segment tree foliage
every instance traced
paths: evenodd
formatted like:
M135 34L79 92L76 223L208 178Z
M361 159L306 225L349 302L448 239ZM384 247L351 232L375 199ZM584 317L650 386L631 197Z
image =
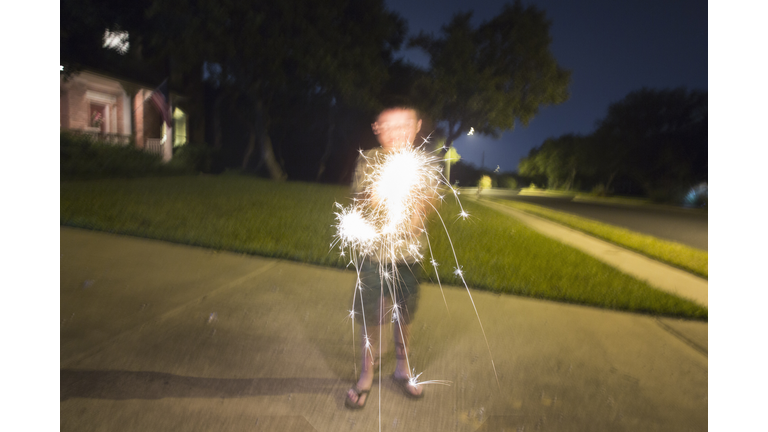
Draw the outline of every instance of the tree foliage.
M589 158L589 144L585 137L573 134L566 134L556 138L549 138L538 148L531 149L528 156L521 161L518 168L520 175L530 177L543 183L542 179L546 179L548 187L570 190L575 184L577 174L588 174L593 172Z
M438 37L422 34L410 41L431 55L430 70L422 70L392 57L404 41L407 26L401 17L385 8L384 0L111 0L61 0L61 57L66 69L76 71L81 65L104 66L104 71L130 72L140 82L158 85L167 78L172 89L183 96L175 101L190 117L190 142L202 145L194 154L211 155L215 162L202 164L216 171L234 167L267 174L274 178L335 181L346 178L359 148L376 145L368 124L380 107L397 96L408 96L412 101L423 102L426 115L424 132L433 132L430 120L447 126L441 135L448 147L471 125L479 133L496 136L520 123L527 124L544 105L561 103L567 99L570 73L558 66L550 51L549 22L541 9L506 4L499 15L477 27L470 24L471 14L457 14ZM129 31L131 49L124 57L101 48L104 29Z
M401 18L385 9L381 0L348 1L336 0L317 2L308 0L254 1L175 0L155 2L148 15L159 22L172 21L154 40L164 53L198 61L186 62L191 74L200 63L210 66L206 70L217 94L215 116L224 111L222 103L248 127L248 138L242 158L242 168L247 169L256 146L260 148L260 165L266 165L272 178L285 178L284 169L273 145L274 126L280 121L281 100L301 100L306 107L321 99L328 111L339 102L368 108L376 104L377 92L387 79L387 67L391 61L392 52L402 43L405 27Z
M569 187L579 180L584 184L599 185L609 192L620 181L625 192L639 192L654 199L670 201L683 190L707 179L708 154L707 147L707 93L702 91L689 91L683 88L667 90L643 89L629 93L624 99L611 105L605 118L599 121L594 132L583 137L570 134L548 139L540 147L532 149L528 156L521 161L518 168L522 175L546 177L550 187Z
M513 129L517 120L525 125L537 114L540 106L559 104L567 100L571 73L559 66L550 51L551 38L549 34L550 23L542 11L533 6L523 7L519 0L512 5L506 4L499 15L475 28L471 24L472 13L457 13L450 22L442 27L441 37L421 33L410 41L410 45L424 50L430 57L430 68L425 77L418 82L415 90L426 111L434 118L446 124L446 146L450 147L453 142L472 126L477 133L498 137L502 131Z
M109 3L99 0L84 0L82 9L71 0L67 0L62 17L62 56L91 64L93 59L82 52L99 52L99 39L106 28L118 27L129 32L133 41L131 51L164 71L175 89L182 89L191 99L202 100L203 70L213 94L212 125L215 130L214 147L220 147L223 152L240 151L241 168L249 168L251 155L260 154L258 166L265 166L273 178L285 178L284 163L272 139L279 124L292 123L294 129L317 119L289 119L296 108L324 105L322 120L330 131L340 120L336 115L346 106L365 111L374 109L379 105L380 91L389 79L388 69L392 62L392 53L402 44L405 34L405 23L399 16L385 9L383 0L332 0L321 2L306 0L142 0L131 5L125 0L115 0L117 11L128 6L125 16L110 10ZM240 144L222 140L222 118L226 114L233 118L224 119L228 126L245 129ZM293 109L286 109L285 100L294 101Z
M644 88L629 94L622 100L610 106L606 117L600 123L594 134L597 153L603 156L603 176L622 174L637 182L647 194L672 192L677 188L690 186L707 178L708 152L708 101L706 91L689 91L683 88L667 90L654 90Z

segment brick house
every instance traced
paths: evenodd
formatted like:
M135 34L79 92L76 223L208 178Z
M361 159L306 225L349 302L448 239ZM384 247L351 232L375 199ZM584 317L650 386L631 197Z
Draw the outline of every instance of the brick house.
M187 144L187 115L173 104L179 95L169 93L170 105L165 117L153 99L153 87L88 70L84 70L68 78L60 77L60 129L93 135L105 141L118 145L127 145L133 137L137 148L161 155L164 161L170 161L174 148Z

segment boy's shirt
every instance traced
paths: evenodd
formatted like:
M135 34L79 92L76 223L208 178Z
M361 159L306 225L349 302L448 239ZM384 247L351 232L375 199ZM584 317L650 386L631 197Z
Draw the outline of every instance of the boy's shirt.
M383 148L379 147L363 151L362 154L357 157L352 186L352 193L356 195L361 193L365 190L363 184L366 177L372 174L372 169L368 161L373 160L379 156L384 154Z
M364 151L358 156L352 183L352 193L356 195L364 192L364 181L366 177L371 175L373 171L370 162L384 156L385 152L383 148L379 147ZM412 264L421 261L423 257L421 252L423 244L426 240L424 231L413 239L415 240L410 244L418 246L415 251L406 244L396 246L395 254L397 257L395 264L407 263L405 264ZM369 258L373 262L381 262L381 253L376 253ZM386 263L389 264L389 259L385 259Z

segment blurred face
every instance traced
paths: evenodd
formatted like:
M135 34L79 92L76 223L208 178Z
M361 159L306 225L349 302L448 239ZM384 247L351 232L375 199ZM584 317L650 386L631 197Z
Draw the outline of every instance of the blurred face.
M404 109L392 109L384 111L380 114L376 122L372 124L373 131L382 147L387 151L396 150L409 145L413 144L416 134L421 129L421 120L418 119L415 111Z

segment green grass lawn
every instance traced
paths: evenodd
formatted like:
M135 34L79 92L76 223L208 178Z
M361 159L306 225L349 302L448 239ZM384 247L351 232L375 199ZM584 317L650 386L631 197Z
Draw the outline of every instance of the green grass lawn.
M335 200L344 203L350 189L344 187L292 182L276 183L240 176L189 176L181 177L126 179L111 179L95 181L61 182L60 224L157 239L212 248L287 259L324 265L340 265L337 253L329 249L335 221L333 213Z
M349 193L347 187L292 182L280 183L240 176L190 176L176 177L61 182L60 224L65 225L164 240L193 245L339 267L347 262L339 259L338 251L330 249L335 223L334 202L346 203ZM458 206L448 201L441 209L469 287L498 292L621 310L706 320L708 310L691 302L657 290L596 260L581 252L536 233L512 218L470 202L463 203L472 216L467 220L458 219ZM429 228L435 259L439 264L440 279L444 284L460 285L454 274L455 264L444 229L433 215ZM427 275L435 280L431 266L426 266Z
M681 244L638 233L622 228L562 212L556 211L532 204L506 200L493 200L494 202L546 218L641 253L647 256L706 278L708 277L708 252Z

